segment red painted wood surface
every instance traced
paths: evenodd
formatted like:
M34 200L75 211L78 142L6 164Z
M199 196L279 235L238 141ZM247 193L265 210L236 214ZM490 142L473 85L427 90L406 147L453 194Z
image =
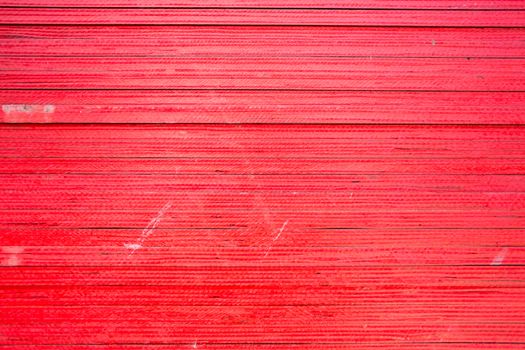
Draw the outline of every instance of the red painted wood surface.
M130 27L114 26L0 26L0 36L3 41L1 56L52 56L137 57L149 56L164 57L308 57L356 57L431 58L525 58L525 48L522 29L482 28L410 28L321 27L259 26L254 27L222 26L201 27L197 26L134 26Z
M46 0L0 0L0 6L25 8L24 7L96 7L111 8L128 7L151 8L157 7L172 8L205 8L209 7L220 8L277 8L281 9L292 8L325 8L332 9L336 8L353 9L357 8L366 9L489 9L493 10L518 9L525 9L525 6L521 0L442 0L438 1L424 0L406 0L402 1L394 0L289 0L285 1L281 0L202 0L198 2L186 0L88 0L81 2L74 0L56 0L52 1Z
M322 57L262 58L175 58L139 57L133 59L117 57L106 58L80 57L47 57L43 60L32 57L20 57L16 59L1 57L0 64L5 70L0 79L3 89L136 89L204 89L261 90L399 90L424 91L520 91L525 90L525 59L503 59L409 58L401 60L394 58L328 58Z
M126 8L110 9L90 8L0 8L0 24L45 24L90 25L94 24L119 25L279 25L356 26L379 26L388 27L392 26L441 27L523 27L525 22L525 11L500 10L496 12L485 10L445 10L441 11L429 10L378 10L300 9L232 9L228 8L210 9Z
M525 348L525 76L525 3L521 1L265 0L122 0L108 1L94 0L0 0L0 349L308 349L420 349L424 350L519 349Z

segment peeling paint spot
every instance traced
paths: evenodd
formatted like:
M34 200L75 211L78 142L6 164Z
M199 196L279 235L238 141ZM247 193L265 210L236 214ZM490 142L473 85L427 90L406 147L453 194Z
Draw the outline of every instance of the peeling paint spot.
M27 114L32 113L35 108L35 106L24 104L5 104L7 105L2 105L2 109L5 114L9 114L17 112L21 113L25 113Z
M55 111L56 107L52 104L41 105L37 104L33 105L29 104L5 104L1 106L4 116L4 121L7 122L17 123L20 122L51 122L51 116Z

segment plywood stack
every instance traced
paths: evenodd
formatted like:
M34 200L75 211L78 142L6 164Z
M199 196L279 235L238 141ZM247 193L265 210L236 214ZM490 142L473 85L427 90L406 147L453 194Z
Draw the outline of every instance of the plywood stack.
M0 120L0 349L260 349L403 349L412 350L523 349L525 345L525 12L524 1L254 0L0 0Z

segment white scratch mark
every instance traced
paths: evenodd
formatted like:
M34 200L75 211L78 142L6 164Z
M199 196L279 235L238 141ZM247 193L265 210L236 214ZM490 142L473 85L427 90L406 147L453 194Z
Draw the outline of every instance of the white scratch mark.
M168 201L161 209L158 213L148 224L143 230L141 236L138 238L136 243L125 243L124 246L131 251L128 256L128 257L134 254L134 252L142 247L145 240L151 235L158 225L165 214L172 206L172 202Z
M192 348L196 349L197 347L197 341L195 341L192 346Z
M283 224L278 233L276 236L277 237L274 237L273 241L274 241L278 240L285 228L288 223L288 220L286 220Z
M491 265L494 266L498 266L502 264L508 252L508 247L505 247L496 255L492 261Z
M164 206L158 213L158 215L149 222L147 226L143 229L141 237L142 242L143 241L148 237L149 237L158 225L165 214L171 207L173 202L169 201Z
M433 47L434 46L436 45L436 42L433 38L431 42Z
M273 244L273 242L277 241L283 232L285 228L288 223L289 220L286 220L281 227L278 232L276 236L272 239L272 243L268 248L264 256L264 258L266 258L272 248Z

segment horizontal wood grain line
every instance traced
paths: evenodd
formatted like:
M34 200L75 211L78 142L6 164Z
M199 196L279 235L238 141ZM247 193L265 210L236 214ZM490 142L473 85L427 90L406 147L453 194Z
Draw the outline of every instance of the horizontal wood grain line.
M71 174L67 172L58 174L0 174L0 191L11 195L0 199L0 201L10 201L23 200L25 195L29 194L58 199L75 193L85 196L100 196L105 194L124 199L143 193L160 197L157 202L169 196L177 196L186 191L193 191L196 196L213 196L219 193L249 198L255 194L276 198L282 196L300 196L305 199L315 196L322 196L324 191L330 190L335 199L347 198L350 190L359 191L362 196L376 196L392 190L392 194L406 192L407 197L434 197L437 201L439 196L474 196L493 196L494 200L508 196L520 196L525 190L524 175L475 175L431 173L425 174L393 174L389 172L378 174L351 174L347 175L319 173L294 175L289 174L285 177L279 174L255 175L232 175L216 174L212 170L210 174L198 175L189 174L165 175L157 173L147 174ZM146 205L151 199L141 198ZM351 197L354 202L362 199ZM341 191L341 195L335 191Z
M213 246L204 247L170 246L168 241L165 246L153 246L144 241L138 248L130 248L135 239L118 246L4 246L0 252L0 266L91 266L95 267L112 266L180 266L195 267L216 266L233 267L256 267L275 266L293 268L300 266L329 266L345 268L355 268L359 266L411 266L434 265L459 266L464 265L491 266L516 265L525 266L525 246L515 247L486 246L482 247L456 246L449 244L445 246L391 246L384 244L356 247L342 247L283 246L278 242L273 241L273 237L268 237L256 246L248 247L235 247Z
M46 323L57 325L62 325L69 320L74 328L91 327L106 321L131 325L135 323L171 323L172 327L191 325L201 329L213 323L218 328L227 327L229 323L256 332L257 326L262 326L263 321L270 321L273 326L291 331L291 327L302 318L304 321L317 318L331 324L333 328L340 329L345 323L351 328L363 327L363 322L370 322L370 326L388 327L389 322L397 323L401 327L418 322L420 318L427 318L427 322L435 325L443 318L448 318L450 323L467 327L474 324L485 325L497 324L524 327L523 323L519 321L520 312L525 312L525 307L516 305L512 308L508 307L505 313L497 312L498 304L482 308L474 308L466 303L459 307L428 303L424 304L378 302L370 305L352 305L320 306L308 305L291 308L284 306L251 305L247 306L190 306L182 305L170 310L162 306L137 305L125 306L56 306L31 308L20 306L1 307L0 325L20 325L21 327ZM402 313L403 308L409 307L413 311L409 313ZM209 324L202 323L203 318L208 318ZM238 324L239 318L243 318L245 322ZM206 330L211 332L212 328Z
M517 127L482 128L460 127L363 126L317 125L306 126L272 125L238 126L174 125L150 126L118 125L95 125L88 127L81 125L44 126L10 125L4 124L0 129L0 157L13 159L14 164L20 164L24 159L37 158L93 158L104 159L115 159L119 162L124 162L123 158L129 158L131 168L137 158L145 158L143 164L155 164L165 158L166 165L173 164L179 159L181 167L194 161L193 167L217 171L216 165L228 161L242 172L254 174L258 172L257 165L266 163L263 168L288 160L303 162L315 159L348 159L377 162L387 159L413 159L448 158L452 164L464 161L468 163L478 158L485 163L492 159L520 159L525 155L522 145L525 129ZM165 168L164 172L177 173L177 168Z
M277 247L295 248L299 247L324 248L351 247L357 248L370 247L389 247L394 250L407 248L420 249L427 247L441 247L444 241L451 250L458 248L508 248L505 254L514 254L514 248L523 249L525 242L524 229L492 229L470 228L461 229L453 228L439 229L417 228L408 229L394 228L364 228L360 229L339 227L329 228L300 228L294 222L279 238ZM91 246L122 247L126 244L136 241L153 214L149 214L140 228L118 228L64 229L44 227L30 228L5 228L2 241L4 252L23 252L26 246ZM283 223L270 222L270 224L236 228L208 228L198 227L192 228L178 227L166 228L162 225L155 228L154 233L147 238L147 246L163 247L168 244L175 247L216 247L221 249L230 248L263 247L268 249L268 243L273 239ZM409 256L396 256L406 263L414 263Z
M156 91L152 90L122 91L0 90L1 120L6 123L229 123L321 123L329 124L346 123L364 123L451 124L525 124L525 93L507 92L467 92L445 93L441 92L329 91L279 91Z
M322 344L313 342L309 343L292 343L288 344L270 343L222 343L205 342L206 348L219 350L230 349L235 345L235 349L246 350L262 349L267 350L277 350L296 349L313 350L328 346L334 350L346 350L350 349L371 350L383 349L386 345L390 349L445 350L500 350L502 346L509 350L513 350L522 349L524 342L482 342L478 341L472 342L443 342L437 341L421 342L399 341L395 343L374 342L372 343L355 342L325 343ZM172 343L167 345L155 344L107 344L103 345L97 344L71 344L63 345L59 344L43 345L32 345L0 344L0 348L32 350L72 349L79 350L96 350L100 349L109 350L147 350L151 349L162 350L187 350L189 346L193 346L195 342L191 343Z
M312 56L333 57L365 57L374 56L406 58L411 57L462 57L525 58L525 47L523 43L523 29L479 28L414 28L306 27L194 27L190 26L160 27L77 26L0 26L1 56L58 56L137 57L152 56L163 57L277 57L281 56L298 57Z
M125 175L135 179L141 176L181 176L185 175L200 176L208 176L213 173L223 176L270 176L274 175L285 176L326 174L327 175L376 175L380 174L403 175L422 175L427 174L454 175L487 175L487 180L497 176L525 174L525 157L470 158L439 158L430 156L426 158L414 157L392 157L380 159L352 158L319 158L281 159L258 157L251 157L248 164L244 159L220 158L185 158L169 159L72 157L51 158L47 157L21 157L0 159L0 174L6 175L10 174L31 175L36 174L61 175L102 175L106 176ZM511 181L502 187L494 183L494 189L516 189L515 182Z
M276 266L254 267L219 267L215 266L199 267L116 267L0 267L1 286L86 286L93 285L116 286L186 286L196 288L203 286L294 286L317 285L353 287L358 290L366 289L379 291L390 288L409 288L420 286L442 289L453 288L488 288L492 290L499 288L525 288L522 266L458 266L452 269L447 266L422 266L380 266L376 267L364 266L354 268L298 266L292 270Z
M455 0L427 1L429 0L406 0L401 2L394 0L289 0L285 1L279 0L202 0L198 2L187 0L114 0L109 1L99 0L91 0L80 3L74 0L54 0L52 4L45 0L1 0L0 6L25 7L134 7L144 8L165 7L193 8L220 7L235 8L239 7L264 8L353 8L374 8L381 9L385 8L400 9L493 9L497 10L506 9L525 9L522 1L518 0L479 0L475 1Z
M115 211L115 216L126 215L121 212L146 214L158 208L160 201L170 201L179 216L200 215L218 214L223 215L240 215L251 211L255 216L260 214L258 201L263 201L268 213L293 212L305 215L310 212L322 213L326 211L325 207L329 207L331 215L347 211L351 212L370 211L381 213L385 211L384 206L388 207L387 212L416 210L431 213L446 212L457 213L480 210L482 215L491 215L505 210L509 216L523 214L525 193L444 192L440 193L433 192L407 191L398 188L378 189L358 188L347 190L326 188L325 192L334 191L333 196L325 195L319 190L313 193L306 190L288 191L283 194L260 190L254 193L248 188L246 192L217 189L204 192L197 190L174 191L158 189L150 191L146 190L142 192L136 191L121 196L118 192L127 191L130 187L120 184L113 184L115 191L89 193L85 190L57 191L58 184L52 189L46 188L29 190L22 192L15 189L2 189L0 193L6 198L0 201L4 214L23 212L31 213L44 211L51 216L61 210L76 216L83 212L104 213L108 215Z
M521 211L475 209L453 210L443 210L420 209L414 206L410 209L396 208L390 210L386 208L377 209L337 210L326 205L327 203L319 202L319 208L299 211L281 210L255 203L255 207L251 210L239 212L223 210L173 213L165 217L159 227L184 227L188 228L211 227L249 227L260 226L265 227L269 225L267 217L271 218L272 227L280 227L286 222L299 223L304 228L328 227L385 228L470 228L476 227L485 228L523 228L525 224L525 214ZM1 210L0 226L3 230L7 228L32 228L45 227L58 228L107 227L138 228L143 231L156 214L149 211L114 210L110 211L95 210L85 211L73 211L68 209L55 211L43 210Z
M496 10L515 9L525 9L522 1L518 0L479 0L475 1L453 0L430 1L426 0L405 0L401 2L394 0L289 0L285 1L279 0L264 1L258 0L202 0L198 2L187 0L114 0L109 1L99 0L92 0L80 2L73 0L54 0L52 4L45 0L1 0L0 6L23 7L134 7L144 8L165 7L181 8L212 7L241 8L249 7L254 8L341 8L355 9L357 8L374 9L463 9L492 9Z
M42 89L53 88L57 89L82 88L112 89L123 88L134 89L153 88L204 89L291 89L348 90L417 90L520 91L525 90L524 60L484 59L428 59L356 58L240 58L233 60L229 58L129 58L113 57L109 58L33 57L2 58L0 62L3 71L0 80L3 89L37 88Z
M330 324L330 317L317 317L324 322L318 325L313 317L291 318L298 325L251 325L248 320L255 318L253 314L246 321L243 316L223 314L227 321L220 322L213 318L213 326L195 326L194 323L187 324L164 322L157 322L149 320L130 322L123 321L113 322L110 328L104 321L70 325L66 321L20 325L0 325L0 330L10 341L6 344L32 344L36 342L46 344L126 344L155 344L186 343L187 349L195 343L195 339L207 339L203 343L226 343L235 346L240 343L278 343L283 344L316 343L318 347L327 347L334 343L368 343L381 342L388 348L388 342L399 343L400 334L408 334L400 338L410 341L459 342L476 344L481 337L491 343L521 342L520 334L524 331L523 324L499 322L489 323L478 322L464 323L452 321L446 324L441 321L432 320L424 323L418 320L400 322L394 318L395 326L384 323L360 321L347 325L343 322Z
M468 305L486 306L499 305L506 308L518 306L524 291L520 288L504 288L498 289L483 287L476 288L434 289L408 285L410 286L380 290L360 290L350 287L311 285L313 286L285 286L278 288L271 286L205 286L191 290L186 286L123 286L116 288L109 286L22 286L0 287L0 295L2 299L9 302L9 307L81 306L85 305L100 306L128 306L149 304L153 306L207 306L243 306L303 306L340 305L359 306L379 303L384 305L393 304L402 304L414 306L461 307ZM191 292L192 298L188 298Z
M397 26L455 27L525 27L525 11L478 11L464 10L444 11L376 10L335 10L255 9L190 9L142 8L138 9L122 8L105 9L89 8L0 8L0 24L63 25L92 25L96 24L109 25L297 25L334 26Z

